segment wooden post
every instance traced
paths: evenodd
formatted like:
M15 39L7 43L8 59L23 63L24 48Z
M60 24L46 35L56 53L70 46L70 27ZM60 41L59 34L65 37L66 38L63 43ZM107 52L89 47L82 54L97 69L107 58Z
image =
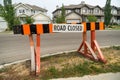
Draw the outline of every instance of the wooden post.
M31 72L33 72L34 74L35 70L35 51L33 38L32 34L30 34L29 37L30 44L31 54Z
M91 47L95 53L95 47L94 43L95 37L95 22L91 22L90 25L91 23Z
M40 34L37 34L36 37L36 59L35 57L36 61L36 75L39 75L40 73Z
M86 32L83 32L83 38L84 50L84 54L87 54L87 47L85 43L87 41L87 37Z
M92 30L91 33L91 47L95 53L95 46L94 42L95 38L95 30Z

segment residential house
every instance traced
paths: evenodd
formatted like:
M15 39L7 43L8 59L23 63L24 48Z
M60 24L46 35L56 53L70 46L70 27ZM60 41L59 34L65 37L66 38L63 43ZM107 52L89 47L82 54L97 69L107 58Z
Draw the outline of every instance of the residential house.
M87 4L86 5L84 1L83 0L80 4L76 5L71 5L65 6L67 5L64 6L65 10L65 19L67 23L73 23L74 22L79 23L84 21L88 22L87 16L90 15L95 15L97 18L97 22L102 21L104 21L104 8L102 8L98 5L94 6ZM120 9L120 8L118 9L117 7L113 7L111 12L113 15L111 22L112 21L113 21L117 23L120 23L120 11L119 13ZM53 19L55 22L57 15L58 17L61 13L61 8L60 8L57 6L55 11L53 11Z
M0 32L5 31L5 30L7 27L7 23L1 16L0 19Z
M116 24L120 24L120 7L112 6L111 12L112 16L111 22Z
M14 4L15 12L16 12L16 16L19 17L20 21L23 23L25 23L25 19L27 16L31 16L35 21L34 24L39 23L45 23L43 24L51 23L51 21L50 17L47 16L47 10L43 8L39 7L35 5L26 4L20 3L16 4Z
M47 16L47 10L43 8L33 5L20 3L16 4L13 4L15 11L16 18L17 16L20 20L23 25L25 22L25 18L28 16L30 16L35 20L33 24L41 24L39 23L43 24L47 24L52 22L49 16ZM5 20L4 19L0 17L0 31L2 31L6 29L7 28L7 24Z

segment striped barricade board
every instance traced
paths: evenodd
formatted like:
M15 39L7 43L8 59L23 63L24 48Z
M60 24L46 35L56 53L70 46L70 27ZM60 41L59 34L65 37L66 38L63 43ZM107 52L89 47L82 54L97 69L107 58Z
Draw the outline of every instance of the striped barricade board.
M36 34L51 33L56 32L81 32L91 30L104 30L104 23L103 22L99 22L97 23L93 22L89 23L83 22L84 23L70 24L29 24L17 25L13 27L13 30L14 34L21 34L25 35Z

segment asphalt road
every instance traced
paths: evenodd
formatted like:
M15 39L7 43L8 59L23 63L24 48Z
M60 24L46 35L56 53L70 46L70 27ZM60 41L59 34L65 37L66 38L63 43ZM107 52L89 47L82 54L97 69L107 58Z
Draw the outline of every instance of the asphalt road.
M16 61L22 60L25 59L30 59L30 51L29 40L28 36L18 35L10 34L6 34L0 33L0 65L13 62ZM73 50L77 50L82 40L82 33L54 33L52 34L42 34L41 37L41 55L52 54L58 52L68 51ZM120 45L120 31L97 31L96 36L98 42L101 47L103 46L107 46ZM90 39L89 40L90 35L90 32L86 32L88 33L88 42ZM35 40L35 36L34 34L34 38Z

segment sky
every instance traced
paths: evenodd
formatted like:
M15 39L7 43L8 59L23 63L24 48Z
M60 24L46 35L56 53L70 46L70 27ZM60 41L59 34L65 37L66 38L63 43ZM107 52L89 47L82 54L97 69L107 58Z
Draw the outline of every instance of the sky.
M86 4L95 5L93 6L98 5L102 7L105 5L106 1L107 0L12 0L13 4L16 3L20 3L18 2L25 3L33 5L36 5L43 8L47 9L48 10L47 14L48 12L48 16L52 17L52 13L56 8L57 4L60 8L62 5L62 4L66 5L75 4L79 4L82 2L80 1L85 1ZM114 5L120 7L120 0L111 0L111 5ZM2 0L0 0L0 3L2 3Z

